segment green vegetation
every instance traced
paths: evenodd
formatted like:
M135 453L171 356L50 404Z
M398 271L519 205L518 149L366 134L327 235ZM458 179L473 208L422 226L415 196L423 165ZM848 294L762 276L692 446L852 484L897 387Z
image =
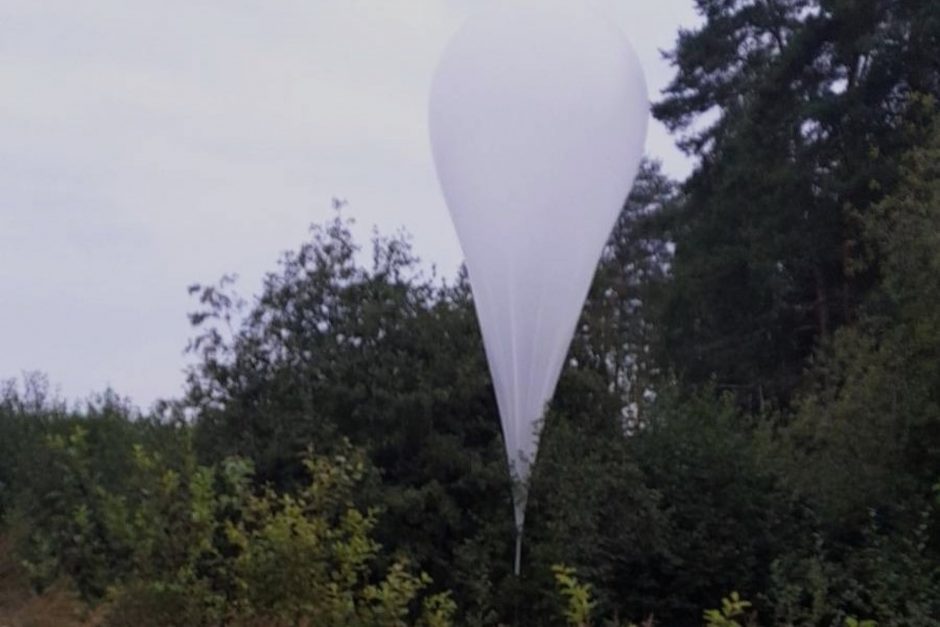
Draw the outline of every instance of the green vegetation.
M495 404L465 275L450 284L424 274L405 237L376 238L368 256L358 248L343 217L315 227L308 242L285 256L250 302L238 297L231 280L191 289L197 300L187 394L142 414L111 392L73 408L50 396L41 376L5 385L0 393L0 583L16 578L58 605L75 602L79 621L101 625L581 625L918 627L940 625L940 106L940 14L933 0L697 0L706 23L680 35L674 55L678 74L655 112L701 160L691 179L677 185L647 162L604 253L543 433L530 491L521 577L514 577L511 491ZM27 625L23 601L8 622ZM0 624L13 605L0 593Z
M357 491L366 478L366 461L346 443L340 452L328 457L308 452L300 461L309 478L295 493L282 495L256 484L251 461L232 457L210 467L196 464L186 428L167 427L165 455L135 441L135 433L122 443L97 438L105 424L93 419L78 419L62 434L49 434L37 448L48 465L40 486L12 517L10 532L19 544L18 553L32 583L39 591L65 578L85 602L106 605L104 625L314 624L319 625L446 625L455 608L447 594L423 594L431 579L413 571L402 557L386 568L376 565L381 546L371 537L377 514L354 503ZM123 472L115 482L101 481L118 467ZM125 445L106 456L104 446Z

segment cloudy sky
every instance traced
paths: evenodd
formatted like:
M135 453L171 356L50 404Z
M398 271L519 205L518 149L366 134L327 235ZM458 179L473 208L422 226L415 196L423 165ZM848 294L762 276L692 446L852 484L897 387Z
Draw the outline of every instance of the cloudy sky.
M212 282L225 272L239 273L241 293L255 293L263 273L274 268L279 253L303 241L308 225L330 217L332 197L345 198L364 238L374 226L387 233L402 226L413 234L418 254L451 275L462 258L434 176L426 130L426 102L431 74L445 42L480 0L45 0L0 0L0 380L36 370L46 372L65 398L77 399L110 386L146 409L156 398L177 396L181 391L191 302L185 287L194 282ZM616 3L609 13L631 38L644 66L653 99L672 75L658 51L671 48L678 28L698 23L689 0L574 0ZM646 148L675 177L686 175L690 166L661 127L654 125Z

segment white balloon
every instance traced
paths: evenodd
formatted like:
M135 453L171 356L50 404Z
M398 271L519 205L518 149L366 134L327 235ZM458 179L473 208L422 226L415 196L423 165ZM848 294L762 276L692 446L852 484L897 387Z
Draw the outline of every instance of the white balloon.
M510 466L519 487L514 495L515 519L520 533L524 519L530 466L537 452L540 424L545 406L553 394L600 254L627 196L641 160L649 109L644 78L636 55L622 32L585 4L552 0L503 2L471 17L447 47L432 84L430 104L430 136L438 177L464 253L499 408Z

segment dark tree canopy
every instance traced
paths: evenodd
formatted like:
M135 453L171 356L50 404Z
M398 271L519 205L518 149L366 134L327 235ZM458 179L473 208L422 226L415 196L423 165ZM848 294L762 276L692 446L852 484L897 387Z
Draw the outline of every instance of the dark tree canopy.
M698 8L708 20L699 30L682 32L672 57L678 72L653 113L683 137L683 146L701 162L685 186L685 202L675 214L671 232L676 244L673 287L664 304L664 354L694 382L715 377L720 387L737 391L746 402L758 403L765 398L787 401L799 381L805 360L820 340L852 320L872 284L873 272L856 271L863 240L859 219L897 185L899 156L923 139L923 130L940 96L940 18L932 0L852 2L803 0L699 1Z

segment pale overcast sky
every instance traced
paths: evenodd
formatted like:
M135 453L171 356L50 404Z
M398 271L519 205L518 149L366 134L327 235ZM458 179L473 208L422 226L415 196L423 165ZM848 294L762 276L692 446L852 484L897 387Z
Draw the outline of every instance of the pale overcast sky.
M462 259L433 171L426 126L427 98L431 73L447 40L478 0L0 0L0 379L19 377L23 371L43 370L67 399L82 398L109 385L145 409L156 399L179 396L183 386L184 347L191 334L185 314L193 308L185 287L194 282L214 282L222 273L238 272L243 295L256 293L262 273L274 269L279 253L305 240L308 225L331 217L331 197L344 197L364 239L374 225L385 233L403 227L413 234L417 253L449 276ZM653 100L673 73L658 51L671 48L679 27L697 24L691 0L571 0L617 3L611 14L633 42L644 66ZM662 160L668 173L682 178L691 167L659 124L651 127L647 153Z

